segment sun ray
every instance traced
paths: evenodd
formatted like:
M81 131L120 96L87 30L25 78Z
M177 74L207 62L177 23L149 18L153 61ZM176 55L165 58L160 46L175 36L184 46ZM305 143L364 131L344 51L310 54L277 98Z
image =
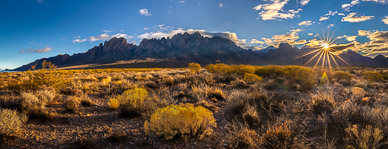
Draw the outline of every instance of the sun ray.
M337 67L340 67L336 61L333 55L334 54L330 54L330 55L332 58Z
M322 53L321 53L319 58L314 66L314 70L320 61L324 52L323 50Z
M323 69L325 64L327 51L325 51L323 55L323 59L321 69Z
M323 52L321 51L317 52L312 58L310 58L308 62L306 62L304 66L305 66L312 61L315 57L319 55L319 53Z
M327 56L328 63L330 71L331 72L332 71L330 59L329 55L331 54L327 54L326 56Z

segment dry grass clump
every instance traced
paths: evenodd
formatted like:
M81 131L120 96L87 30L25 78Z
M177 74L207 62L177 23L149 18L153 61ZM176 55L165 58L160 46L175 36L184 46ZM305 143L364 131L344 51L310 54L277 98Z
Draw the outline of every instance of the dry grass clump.
M260 147L260 148L271 149L284 149L295 148L297 144L296 143L296 137L298 134L294 127L295 124L289 120L287 120L281 123L279 122L269 127L265 133L261 136Z
M374 126L368 125L364 128L362 128L357 125L353 125L345 129L346 135L345 140L346 144L346 148L350 148L369 149L373 149L384 148L383 146L387 147L388 141L383 141L384 137L381 129L377 128L372 127Z
M144 124L144 130L147 135L156 136L161 136L168 140L178 137L182 137L186 140L192 137L197 137L201 138L207 135L212 135L213 130L216 126L215 120L212 112L207 109L200 106L196 107L191 104L185 103L187 104L171 105L164 108L157 109L151 116L150 121L146 121Z
M213 97L216 101L218 100L222 100L226 99L226 95L224 93L222 89L215 87L211 87L205 84L200 84L202 85L192 86L192 96L198 100L199 101L209 99L213 99Z
M188 67L190 72L195 73L196 73L200 72L201 68L200 64L196 63L189 63Z
M319 114L330 113L332 112L336 104L332 95L323 93L316 93L318 94L311 95L312 99L312 100L309 106L310 110L315 114Z
M68 97L66 105L66 109L69 111L71 111L75 113L78 113L81 102L81 99L79 97L71 96L69 97Z
M227 144L229 144L228 148L259 148L260 139L259 141L260 136L253 130L251 128L250 130L248 125L237 122L234 122L228 130L228 134L226 139L225 140Z
M4 109L0 109L0 136L13 136L17 134L20 130L23 124L24 123L26 122L28 118L27 117L25 114L20 114L15 110Z

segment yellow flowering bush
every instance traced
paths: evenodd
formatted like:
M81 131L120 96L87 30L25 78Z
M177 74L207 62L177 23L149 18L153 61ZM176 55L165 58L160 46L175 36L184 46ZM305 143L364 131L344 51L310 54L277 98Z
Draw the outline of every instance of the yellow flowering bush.
M245 73L244 76L244 81L246 81L248 83L253 83L258 82L262 80L262 77L259 76L251 73Z
M193 104L185 103L187 104L171 105L164 108L157 109L151 116L150 121L146 121L144 124L144 129L146 134L149 135L163 136L167 140L172 139L175 137L180 136L186 139L190 137L197 137L201 138L205 136L205 135L209 135L213 132L213 128L216 127L215 119L212 112L205 108L201 106L194 107Z
M201 68L200 64L196 63L189 63L188 67L190 71L190 72L195 73L200 72Z
M126 108L136 110L140 110L143 105L144 105L144 101L148 94L147 90L143 88L136 88L125 91L122 95L121 94L118 98L118 101L119 99L121 105L125 106Z

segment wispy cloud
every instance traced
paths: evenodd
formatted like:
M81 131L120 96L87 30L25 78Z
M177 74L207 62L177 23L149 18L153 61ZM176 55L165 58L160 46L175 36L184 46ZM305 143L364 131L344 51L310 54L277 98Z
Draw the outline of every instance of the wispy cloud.
M287 4L289 0L271 0L269 1L273 3L265 4L261 4L254 7L253 9L256 11L262 10L259 14L259 18L261 18L263 20L270 20L287 19L291 19L297 16L297 14L303 9L299 9L301 8L294 10L295 9L291 9L287 11L283 10L283 7Z
M140 15L147 16L151 16L152 14L147 10L149 9L143 8L145 9L140 9L139 11Z
M325 28L330 28L334 27L335 24L330 24Z
M224 4L223 3L219 3L218 7L221 8L225 7L224 6Z
M336 38L339 39L345 38L346 40L352 42L350 41L355 41L358 36L354 35L355 36L346 35L342 35L344 36L340 36Z
M356 16L356 13L349 13L347 16L343 17L341 21L344 22L354 22L352 23L357 22L361 22L369 20L375 17L373 16Z
M99 41L109 40L116 37L117 38L124 38L129 39L133 38L133 36L129 36L126 34L122 33L118 33L111 35L109 33L105 32L106 33L103 33L99 35L95 36L91 36L87 38L82 38L79 36L75 37L75 40L74 38L73 43L82 43L88 41L92 42Z
M26 49L21 49L19 52L19 54L29 53L30 54L43 53L47 53L53 50L52 49L51 47L46 47L44 48L38 49L34 49L30 48L32 49L28 49L24 50Z
M301 0L300 3L302 6L303 6L307 5L310 1L311 0Z
M303 21L298 24L300 26L308 26L312 25L313 22L311 21Z

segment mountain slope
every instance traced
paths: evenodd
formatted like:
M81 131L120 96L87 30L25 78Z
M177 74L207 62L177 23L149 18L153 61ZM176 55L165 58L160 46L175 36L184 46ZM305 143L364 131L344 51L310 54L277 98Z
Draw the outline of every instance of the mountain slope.
M53 57L40 59L28 64L15 69L17 71L22 71L30 69L33 65L37 64L37 69L39 69L41 64L44 60L49 61L60 67L66 67L78 65L93 64L98 64L102 65L123 61L145 59L149 58L154 59L159 59L161 60L139 63L120 63L120 68L127 67L181 67L185 66L190 62L196 62L204 65L211 63L220 62L230 64L241 64L264 65L270 64L285 65L289 64L298 65L305 65L314 54L309 55L298 59L298 57L314 49L303 47L301 50L286 43L279 44L279 48L269 47L263 50L259 51L246 50L238 46L231 40L219 37L204 37L199 33L190 34L185 33L176 35L171 38L151 39L144 39L138 46L127 43L126 39L122 38L114 38L90 49L87 52L70 55L66 54ZM352 51L340 54L340 55L348 64L356 66L387 66L388 58L381 55L374 58L366 57ZM346 65L341 59L335 58L339 65ZM311 62L306 65L314 65L316 61L317 57ZM117 67L114 65L108 65L111 67Z

